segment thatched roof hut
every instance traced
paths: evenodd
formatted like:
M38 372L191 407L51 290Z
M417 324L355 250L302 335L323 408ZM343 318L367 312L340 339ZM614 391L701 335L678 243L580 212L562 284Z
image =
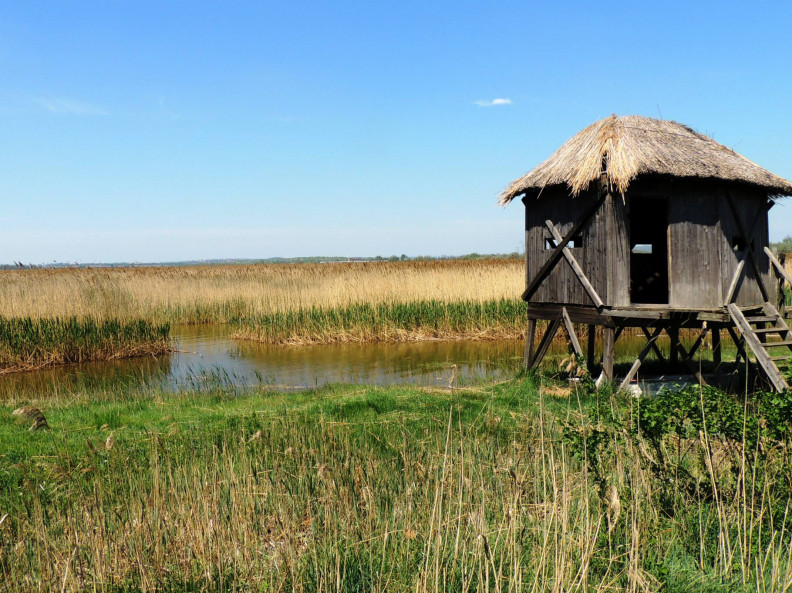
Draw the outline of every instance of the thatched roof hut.
M570 333L574 322L605 326L608 332L631 326L651 327L670 333L672 360L683 349L676 338L680 328L704 326L705 331L738 330L778 389L786 384L764 349L767 323L782 335L781 345L792 351L792 337L778 311L776 278L781 267L768 248L768 213L776 197L792 195L792 184L724 146L682 124L637 116L613 116L592 124L564 143L550 158L510 184L499 198L503 205L522 195L525 206L526 254L526 289L522 296L529 306L529 344L525 362L536 366L546 350L529 353L536 319L550 320L549 336L563 320ZM611 361L603 365L605 376L611 374L613 342L607 343ZM636 366L624 381L633 378Z
M792 195L792 183L770 172L716 141L680 123L649 118L635 115L618 117L614 114L587 127L568 140L548 159L509 185L500 196L500 204L506 204L516 197L523 195L540 194L546 187L565 186L575 197L605 174L608 184L624 196L632 181L640 176L655 175L742 183L760 190L772 197Z

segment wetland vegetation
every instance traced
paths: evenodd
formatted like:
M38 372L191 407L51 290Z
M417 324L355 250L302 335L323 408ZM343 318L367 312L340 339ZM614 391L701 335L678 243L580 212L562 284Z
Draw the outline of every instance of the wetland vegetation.
M28 318L0 318L0 374L41 369L64 364L162 354L170 350L169 332L170 328L168 323L152 323L144 320L124 321L109 318L98 322L92 319Z
M109 360L143 354L158 354L168 350L168 326L177 324L233 324L237 337L282 344L439 339L515 338L522 334L519 310L521 303L515 298L522 280L521 260L508 259L389 262L191 266L186 267L21 269L0 271L0 372L20 371L89 360Z
M757 396L750 400L695 387L654 399L637 399L527 375L516 379L448 388L332 386L290 395L214 383L201 392L113 391L42 399L26 393L0 407L0 583L2 590L335 591L785 591L792 583L789 394ZM31 407L42 411L51 429L30 431ZM11 414L24 404L27 414Z

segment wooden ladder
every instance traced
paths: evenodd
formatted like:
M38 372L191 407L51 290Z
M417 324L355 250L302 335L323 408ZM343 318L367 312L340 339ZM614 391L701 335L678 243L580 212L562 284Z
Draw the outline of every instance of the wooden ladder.
M776 308L770 302L766 302L759 306L741 308L731 302L727 307L731 318L745 342L753 353L759 365L776 391L783 391L789 389L789 385L779 369L779 363L788 363L792 358L792 332ZM782 354L778 352L777 348L783 348Z

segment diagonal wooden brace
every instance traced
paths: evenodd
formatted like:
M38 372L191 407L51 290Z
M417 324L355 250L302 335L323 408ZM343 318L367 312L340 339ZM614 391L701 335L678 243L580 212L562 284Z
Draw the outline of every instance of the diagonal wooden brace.
M755 274L756 280L765 303L770 301L769 294L762 278L762 275L754 253L753 247L750 240L750 236L747 232L739 215L730 193L726 192L727 201L739 231L742 235L746 243L746 252Z
M523 300L528 301L532 298L542 283L558 263L563 254L563 250L572 239L580 230L596 213L605 201L607 194L603 193L598 199L571 228L567 234L557 245L547 260L541 267L533 279L530 281L522 295Z
M560 315L559 317L550 321L535 353L529 365L529 368L533 369L537 368L543 359L553 339L559 328L561 321Z
M583 353L581 346L574 330L574 327L567 311L566 307L562 307L562 320L568 337L576 356L582 359Z
M651 349L662 363L666 363L666 360L662 353L659 349L656 343L653 340L651 343ZM649 331L646 327L641 327L642 331L647 339L651 339L651 335Z
M727 305L733 302L736 296L737 288L740 280L742 276L745 263L745 256L740 261L735 271L729 286L725 300L725 304Z
M604 306L603 302L569 248L564 246L562 250L563 255L588 294L590 298L597 308L600 309ZM546 220L545 224L550 231L554 239L558 242L562 240L560 233L550 220Z
M626 388L629 386L630 382L639 369L641 365L663 330L663 327L657 327L649 337L647 343L641 351L620 385L619 389L621 390Z

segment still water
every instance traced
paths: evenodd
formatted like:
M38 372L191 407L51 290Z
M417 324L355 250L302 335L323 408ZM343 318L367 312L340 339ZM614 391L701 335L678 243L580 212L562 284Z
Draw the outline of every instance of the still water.
M524 345L522 341L475 341L326 345L292 347L267 345L231 339L225 326L176 326L171 330L177 352L157 358L141 358L67 366L49 370L0 376L0 400L14 393L33 390L38 396L90 389L107 389L147 384L170 390L199 388L208 383L268 385L274 389L288 391L338 382L366 384L409 384L447 386L453 374L456 383L477 378L511 376L519 367Z

